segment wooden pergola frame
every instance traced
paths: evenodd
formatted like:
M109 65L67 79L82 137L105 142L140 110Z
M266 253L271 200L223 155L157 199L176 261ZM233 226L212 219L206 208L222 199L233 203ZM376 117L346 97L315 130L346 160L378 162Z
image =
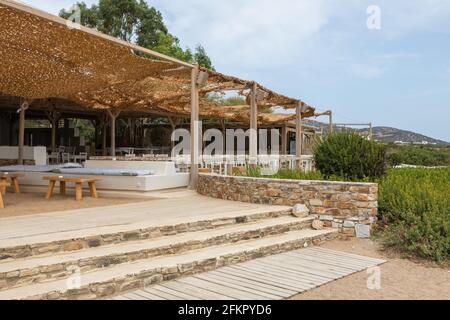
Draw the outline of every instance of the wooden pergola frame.
M127 48L133 52L139 52L157 59L171 63L182 68L187 68L191 70L190 84L191 88L190 93L191 147L191 164L197 164L199 157L199 144L201 133L198 124L200 112L200 95L212 90L207 85L200 83L200 75L205 78L201 73L208 73L212 78L220 79L213 89L222 91L231 90L249 90L248 96L250 108L250 157L252 164L257 160L258 133L258 106L260 92L266 102L261 104L262 108L274 103L274 101L284 101L287 108L296 108L296 125L297 157L301 156L302 144L302 120L305 115L310 116L314 115L314 108L300 101L295 100L276 93L253 81L247 81L224 75L201 68L197 65L185 62L110 36L77 24L76 29L84 33L110 42L114 44ZM62 18L34 8L24 4L8 0L0 0L0 5L12 9L32 15L46 20L61 26L68 26L68 21ZM33 97L24 97L20 103L19 140L19 163L23 164L23 153L25 118L26 109L30 106ZM115 120L122 110L111 108L106 108L106 114L110 117L111 127L111 151L115 151ZM55 125L60 115L57 110L48 110L47 116L52 125L52 150L56 148ZM195 188L197 183L198 166L191 165L191 188ZM170 117L179 115L167 112L166 116ZM154 109L152 113L158 112ZM103 140L107 138L104 134ZM105 121L103 125L105 130Z

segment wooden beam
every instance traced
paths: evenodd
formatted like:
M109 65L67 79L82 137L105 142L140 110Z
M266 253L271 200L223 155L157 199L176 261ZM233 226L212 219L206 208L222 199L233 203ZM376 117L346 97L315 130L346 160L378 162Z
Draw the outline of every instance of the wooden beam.
M297 168L300 169L301 167L301 163L300 159L302 154L302 135L303 137L302 130L302 106L300 102L296 109L296 150L297 164Z
M250 165L257 165L258 149L258 119L257 100L258 85L255 81L252 86L250 97L250 151L249 149L250 157Z
M61 113L60 113L56 111L52 111L50 112L45 112L47 117L51 124L52 129L51 136L51 148L52 152L56 152L56 138L59 120L61 119Z
M25 127L25 113L32 101L32 100L27 99L23 99L20 103L20 109L18 110L19 114L19 124L18 145L18 164L23 166L24 162L24 149Z
M286 125L283 125L281 129L281 155L285 155L287 154L288 140L288 134L287 130Z
M329 116L329 133L333 133L333 116L332 111L330 111Z
M107 111L109 116L110 116L111 126L111 155L115 160L116 152L116 144L115 140L116 136L116 120L119 114L120 114L120 110L115 109L115 110L108 109Z
M191 125L190 123L191 133L191 167L190 171L191 175L190 180L190 189L196 189L198 180L199 148L200 141L199 122L199 88L197 83L197 79L199 71L198 65L192 69L191 76Z

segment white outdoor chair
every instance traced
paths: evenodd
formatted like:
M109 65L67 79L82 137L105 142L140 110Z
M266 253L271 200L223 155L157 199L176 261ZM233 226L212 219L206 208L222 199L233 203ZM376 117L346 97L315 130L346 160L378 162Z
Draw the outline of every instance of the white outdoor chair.
M61 155L62 163L69 163L70 161L70 153L62 153Z

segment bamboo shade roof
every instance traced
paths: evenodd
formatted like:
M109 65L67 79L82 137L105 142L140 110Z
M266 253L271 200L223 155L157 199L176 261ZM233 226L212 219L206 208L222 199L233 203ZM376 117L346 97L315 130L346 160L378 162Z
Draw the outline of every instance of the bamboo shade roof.
M55 98L68 100L90 110L117 109L132 112L162 113L181 116L190 116L191 82L191 73L192 65L108 36L91 29L79 26L74 28L63 19L11 0L0 0L0 93L33 99L42 99ZM200 68L210 75L207 84L200 89L200 116L246 121L250 119L248 106L225 107L217 105L207 97L207 93L237 90L248 99L252 82ZM260 92L258 107L262 109L279 106L287 109L294 108L301 102L304 117L313 116L315 109L296 99L287 97L262 86L258 85ZM292 120L295 116L288 114L274 114L260 113L258 120L263 123L274 123Z

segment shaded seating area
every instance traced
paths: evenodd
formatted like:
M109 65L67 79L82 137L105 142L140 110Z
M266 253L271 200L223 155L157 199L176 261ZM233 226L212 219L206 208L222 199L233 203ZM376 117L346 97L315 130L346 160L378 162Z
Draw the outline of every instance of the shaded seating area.
M315 108L297 98L292 98L272 90L255 81L242 79L203 68L115 38L82 26L70 27L64 19L13 1L0 0L0 39L2 43L0 73L0 120L5 126L0 135L0 143L18 147L17 164L22 165L33 160L26 159L24 152L27 145L34 148L38 136L31 129L27 124L29 120L45 122L46 163L54 165L73 162L87 163L90 157L109 157L113 161L124 156L126 161L135 160L136 155L154 155L157 161L175 161L169 158L157 159L168 150L164 146L146 147L139 143L144 135L136 129L136 123L143 119L157 119L157 123L167 123L171 131L186 125L191 134L191 146L197 141L203 129L196 126L200 120L213 123L222 131L234 126L252 130L249 138L247 163L253 163L258 157L258 129L269 126L284 127L289 122L291 130L282 130L281 138L282 154L286 154L289 133L295 134L295 165L301 167L301 160L306 131L303 119L315 116ZM93 144L87 144L80 132L70 122L75 119L90 122L94 129ZM224 106L210 98L214 94L224 94L231 91L242 97L242 105ZM189 165L190 176L189 185L195 188L200 165ZM189 164L201 163L199 149L191 148ZM125 122L129 124L125 142L118 138L124 136L121 124ZM142 188L142 182L135 181L133 188ZM64 55L64 60L55 59L56 53ZM180 173L179 179L184 181L185 177ZM106 160L104 168L112 163ZM285 110L278 114L273 110Z

